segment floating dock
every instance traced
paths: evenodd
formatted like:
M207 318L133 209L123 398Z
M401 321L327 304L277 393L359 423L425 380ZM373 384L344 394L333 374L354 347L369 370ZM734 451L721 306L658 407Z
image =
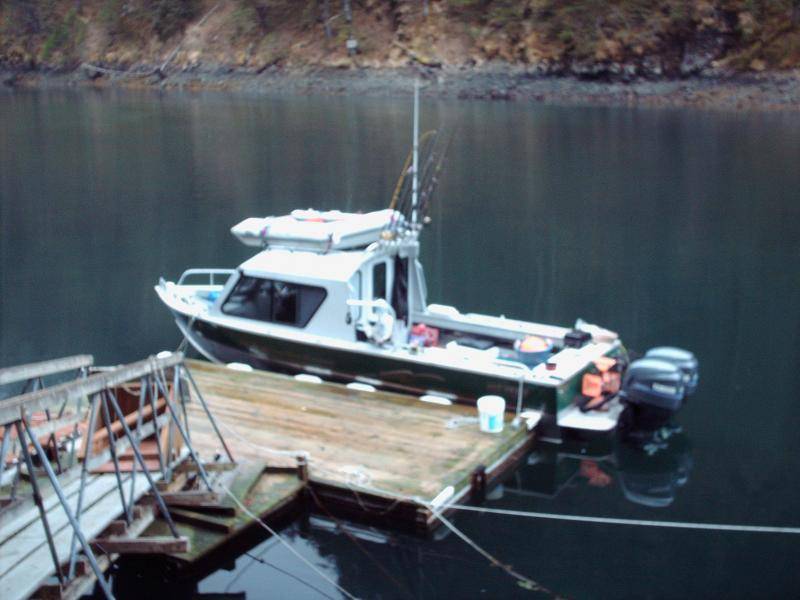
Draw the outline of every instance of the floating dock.
M512 425L513 415L507 414L503 432L492 434L479 431L474 407L431 404L418 398L379 391L364 391L337 384L302 381L284 375L260 371L245 372L206 362L187 360L186 365L237 459L264 460L290 468L296 464L294 455L307 454L309 494L312 508L388 527L427 532L437 527L436 511L447 512L447 504L481 498L488 488L517 465L534 443L534 436L523 419ZM187 403L193 443L204 456L223 451L199 402Z
M76 598L98 585L106 598L114 595L104 572L117 557L132 555L166 558L186 573L211 572L263 529L270 534L305 510L425 534L435 528L450 504L481 498L494 483L517 465L534 443L535 414L530 422L507 413L502 433L481 433L474 407L426 402L414 397L257 371L244 371L200 361L186 361L180 352L112 368L95 368L89 355L0 370L0 384L27 381L23 394L0 400L0 598L39 596ZM77 379L42 389L42 376L80 368Z

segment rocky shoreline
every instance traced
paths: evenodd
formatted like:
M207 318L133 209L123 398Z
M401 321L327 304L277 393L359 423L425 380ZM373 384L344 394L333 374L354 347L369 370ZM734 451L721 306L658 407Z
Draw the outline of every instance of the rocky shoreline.
M412 68L390 69L361 68L339 69L328 68L288 69L271 67L260 72L224 67L209 69L187 69L160 74L156 68L139 67L131 71L121 71L84 65L68 72L42 71L0 71L0 79L6 87L37 88L123 88L194 91L213 90L255 95L351 95L375 97L404 96L410 94L416 79L424 81L424 94L430 97L579 105L678 107L730 110L794 111L800 109L800 71L763 72L720 77L697 76L681 79L614 81L544 75L505 65L467 69L459 68Z

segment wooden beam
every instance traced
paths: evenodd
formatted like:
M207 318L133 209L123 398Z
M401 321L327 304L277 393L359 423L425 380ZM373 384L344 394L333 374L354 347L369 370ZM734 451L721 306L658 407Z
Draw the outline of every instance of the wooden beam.
M170 419L169 415L165 414L161 414L156 419L144 424L141 429L137 430L141 440L147 438L155 433L155 421L158 422L159 427L164 427L169 423ZM88 469L91 471L112 459L110 449L111 448L108 447L96 454L93 453L88 463ZM131 444L127 437L122 436L116 440L115 447L117 455L120 455L128 449ZM140 465L136 470L140 473Z
M170 510L177 508L185 508L193 511L229 517L233 517L237 515L237 507L231 505L219 503L183 503L176 501L168 504Z
M104 536L122 536L127 534L128 526L127 521L122 520L111 521L104 531Z
M221 518L195 511L176 508L171 508L170 514L174 521L180 522L199 527L212 531L222 533L227 535L233 532L236 524L235 520L228 518Z
M212 504L221 504L224 498L224 494L200 490L188 490L190 491L167 492L162 492L161 495L167 505L194 506L201 506Z
M101 423L102 428L92 434L93 452L95 447L108 441L108 429ZM125 416L125 421L134 434L136 433L135 425L139 419L139 413L138 409ZM141 420L145 423L150 422L152 415L152 405L148 403L141 411ZM123 429L122 423L112 417L111 428L118 440ZM157 412L166 406L166 400L160 397L156 404Z
M17 396L7 399L0 403L0 425L14 422L20 419L25 412L34 412L56 407L67 402L91 395L152 373L153 369L165 369L180 364L183 360L183 353L177 352L166 357L147 359L119 367L111 371L94 374L88 377L34 392Z
M33 379L63 372L75 369L92 366L94 361L93 356L89 355L75 355L72 356L39 362L15 366L0 369L0 385L3 385Z
M60 418L55 418L49 421L45 421L35 426L31 426L31 432L39 439L59 431L60 430L72 427L86 418L85 415L75 414L69 414Z
M179 472L177 467L173 469L173 478L169 481L160 481L156 483L156 489L160 492L178 491L185 486L189 478L188 474L185 472Z
M229 471L234 469L237 467L237 463L227 462L204 462L202 465L206 472L212 472ZM182 473L199 471L198 465L190 460L188 460L175 468L175 472ZM295 472L296 468L289 468L289 472Z
M131 538L126 537L100 538L93 541L92 546L93 550L103 553L123 554L161 554L184 553L189 551L189 541L187 537L173 538L175 537L153 537Z

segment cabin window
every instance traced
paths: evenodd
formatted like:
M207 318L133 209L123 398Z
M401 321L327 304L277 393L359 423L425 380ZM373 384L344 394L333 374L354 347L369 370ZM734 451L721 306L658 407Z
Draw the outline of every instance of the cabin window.
M327 294L324 288L254 277L242 276L221 307L224 314L268 322L273 322L298 327L305 327L322 304Z
M373 299L387 299L387 284L386 280L387 274L387 269L386 262L378 262L373 267L373 282L372 286L373 294Z

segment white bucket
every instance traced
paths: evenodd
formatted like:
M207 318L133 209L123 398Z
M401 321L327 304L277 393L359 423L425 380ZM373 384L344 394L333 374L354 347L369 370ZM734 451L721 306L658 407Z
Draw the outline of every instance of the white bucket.
M479 425L481 431L491 433L498 433L503 431L505 406L505 401L502 397L493 395L489 395L478 398L477 405L479 413Z

